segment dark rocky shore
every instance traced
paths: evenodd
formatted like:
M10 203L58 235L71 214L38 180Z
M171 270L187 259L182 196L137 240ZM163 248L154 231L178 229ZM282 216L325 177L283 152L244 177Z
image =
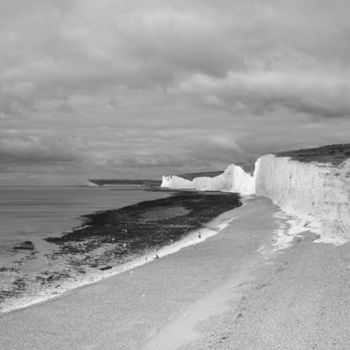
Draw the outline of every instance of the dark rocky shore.
M108 263L122 263L137 255L141 255L150 250L157 249L180 239L191 231L199 228L223 212L230 210L241 205L238 194L211 192L178 192L166 198L143 202L116 210L112 210L86 215L83 226L56 238L47 238L47 242L56 243L59 247L57 254L63 255L77 256L77 261L73 258L71 263L94 268L106 269Z

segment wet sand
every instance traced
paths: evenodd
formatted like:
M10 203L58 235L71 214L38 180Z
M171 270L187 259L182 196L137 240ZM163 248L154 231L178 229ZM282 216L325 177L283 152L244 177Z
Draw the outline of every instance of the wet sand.
M314 243L315 235L306 233L297 238L291 248L273 251L273 231L279 229L274 216L278 209L268 200L260 197L246 201L245 205L222 215L217 219L216 224L235 217L234 221L220 233L200 244L185 248L179 252L92 285L82 287L53 300L1 316L0 321L1 349L151 349L186 349L190 350L221 349L348 349L350 320L348 311L350 306L350 245L336 246Z

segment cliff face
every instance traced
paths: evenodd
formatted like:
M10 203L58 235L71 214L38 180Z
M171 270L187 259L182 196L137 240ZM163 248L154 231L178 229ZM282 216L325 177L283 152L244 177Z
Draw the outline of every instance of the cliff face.
M272 155L265 155L257 160L254 174L256 189L256 195L267 196L284 211L306 219L306 227L308 219L315 219L320 222L320 227L323 240L335 243L342 243L350 239L350 160L345 161L336 167L325 164L311 163L305 163L282 157L276 157Z
M191 180L184 179L178 176L163 176L161 187L166 187L174 189L190 189L204 191L216 191L237 192L247 196L255 193L255 186L253 177L247 173L240 167L232 164L220 175L213 177L198 177Z
M277 157L273 155L265 155L257 160L253 176L247 173L240 167L233 164L228 167L223 174L212 178L206 177L195 178L191 181L177 176L163 177L162 186L177 189L187 189L236 192L246 195L255 195L268 197L284 211L303 219L305 228L318 227L323 241L335 243L343 243L350 239L350 158L337 166L312 162L307 163L294 160L288 157Z

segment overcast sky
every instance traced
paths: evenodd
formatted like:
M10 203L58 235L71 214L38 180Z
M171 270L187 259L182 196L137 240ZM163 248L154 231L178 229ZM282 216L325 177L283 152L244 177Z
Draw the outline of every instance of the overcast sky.
M267 152L334 143L350 142L350 2L330 0L273 0L267 1L225 0L0 0L0 184L82 183L87 178L156 178L169 173L222 169L229 163L250 160Z

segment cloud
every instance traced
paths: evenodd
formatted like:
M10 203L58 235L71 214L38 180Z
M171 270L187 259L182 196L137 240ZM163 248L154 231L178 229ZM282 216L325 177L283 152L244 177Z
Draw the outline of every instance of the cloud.
M283 1L279 0L252 2L241 0L180 0L171 2L164 0L100 0L27 0L0 1L0 150L1 172L24 178L47 173L69 178L137 176L142 172L157 178L163 173L220 168L230 161L251 159L266 151L349 141L346 130L350 128L350 85L348 1L338 0Z
M71 148L67 140L52 140L31 136L13 136L11 137L2 137L0 141L0 162L3 164L17 164L18 162L23 163L35 164L40 163L50 164L66 162L73 162L83 160L83 155Z
M303 113L317 117L350 117L350 101L346 98L350 92L350 71L342 76L327 74L321 72L297 71L292 72L288 71L253 71L242 73L231 73L222 79L196 74L192 76L186 81L182 81L172 92L201 97L208 104L220 108L234 109L240 111L248 111L254 114L264 114L279 106L287 108L296 113Z

